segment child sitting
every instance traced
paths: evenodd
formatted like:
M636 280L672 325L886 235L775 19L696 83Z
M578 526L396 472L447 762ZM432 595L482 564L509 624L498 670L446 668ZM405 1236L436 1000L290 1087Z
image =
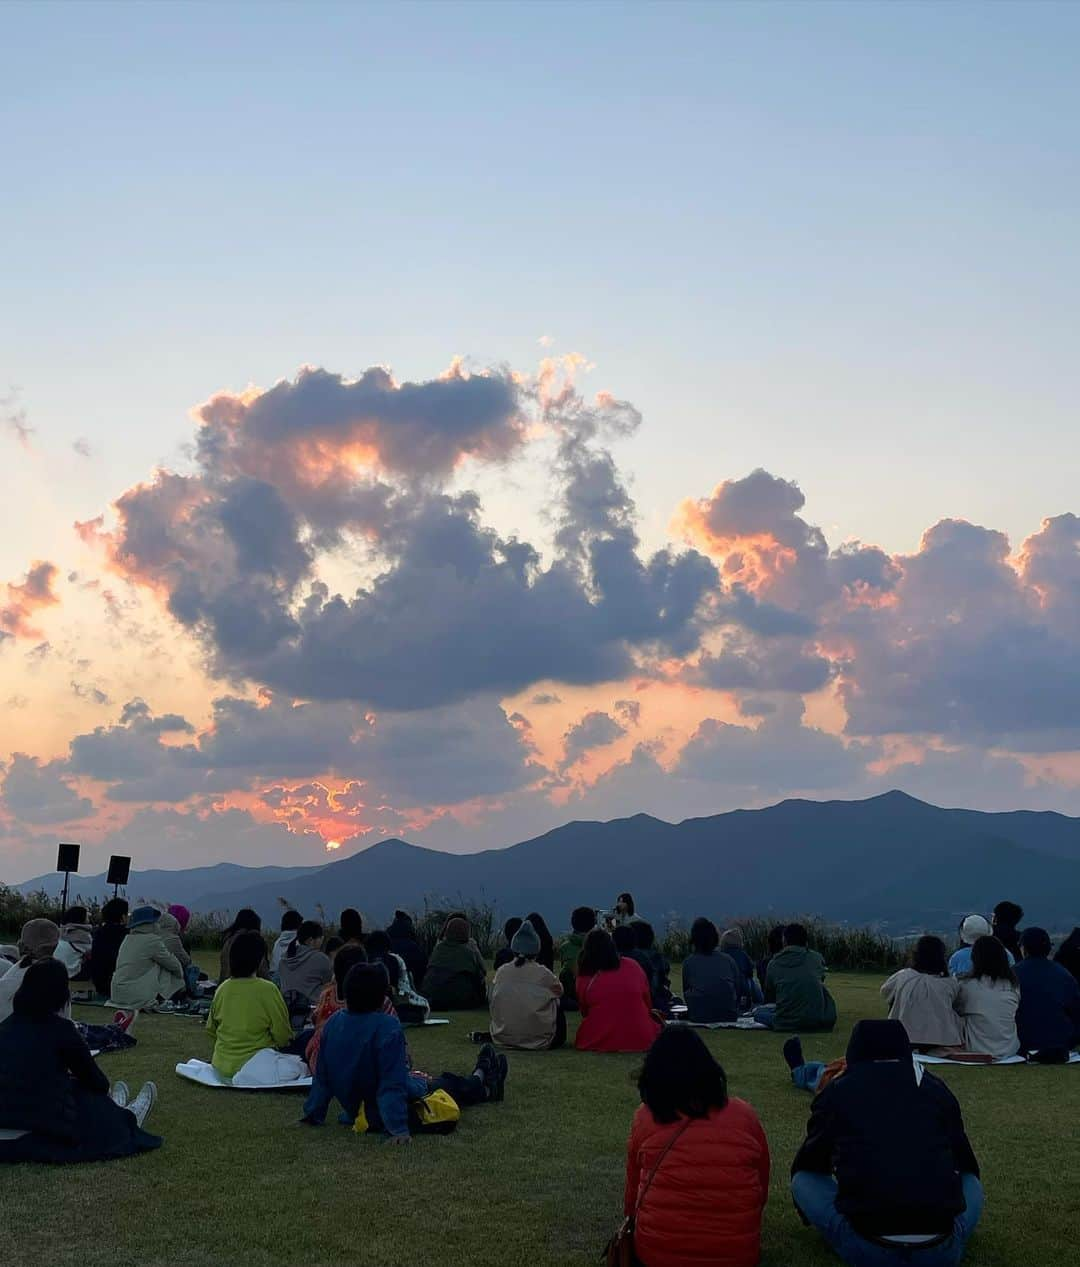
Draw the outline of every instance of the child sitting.
M388 977L382 964L360 963L350 969L345 979L346 1010L337 1012L325 1025L313 1084L304 1107L303 1123L314 1126L323 1125L331 1101L336 1098L341 1106L340 1123L352 1125L363 1108L371 1132L385 1132L393 1143L407 1143L410 1139L409 1104L439 1089L446 1091L461 1107L502 1100L508 1069L506 1056L499 1056L489 1044L481 1048L473 1074L469 1078L447 1073L433 1079L409 1070L404 1033L399 1022L382 1011L388 988Z
M215 1042L211 1063L220 1077L229 1081L259 1051L288 1044L293 1035L287 1008L277 985L257 975L266 955L265 944L260 933L252 931L240 931L232 938L230 948L229 977L216 989L206 1025L206 1032Z

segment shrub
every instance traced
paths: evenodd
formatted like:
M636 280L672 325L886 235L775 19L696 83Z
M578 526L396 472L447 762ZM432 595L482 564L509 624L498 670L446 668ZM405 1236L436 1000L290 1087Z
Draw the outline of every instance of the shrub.
M495 909L490 903L461 899L454 904L442 899L435 903L427 899L422 913L413 915L417 936L426 953L430 954L440 936L447 919L456 912L464 913L469 920L473 937L483 957L489 959L494 957L500 926Z
M852 927L831 923L815 916L790 915L776 918L750 917L716 922L721 932L730 927L738 927L743 931L744 946L751 959L756 961L766 957L769 931L775 924L802 923L808 930L810 947L821 953L828 966L837 970L895 970L907 963L907 953L904 946L885 934L868 927ZM664 952L673 962L680 962L689 952L689 939L685 922L678 917L670 917L662 944Z

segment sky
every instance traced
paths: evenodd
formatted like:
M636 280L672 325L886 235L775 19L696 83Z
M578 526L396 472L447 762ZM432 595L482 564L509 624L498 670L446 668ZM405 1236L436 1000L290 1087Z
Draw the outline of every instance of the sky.
M796 796L866 796L896 785L939 804L1080 811L1080 506L1078 502L1080 87L1073 70L1080 8L1038 3L453 4L8 4L1 7L0 463L0 882L49 869L59 838L84 844L84 872L123 852L140 866L322 861L394 835L452 851L507 845L567 821L648 811L672 820Z

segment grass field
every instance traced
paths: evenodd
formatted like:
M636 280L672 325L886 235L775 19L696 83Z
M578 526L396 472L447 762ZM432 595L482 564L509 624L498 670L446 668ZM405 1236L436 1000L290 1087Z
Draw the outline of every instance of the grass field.
M107 1073L136 1087L146 1078L157 1080L162 1098L147 1126L167 1139L161 1151L124 1161L71 1169L22 1167L0 1175L0 1243L3 1262L98 1267L248 1267L412 1267L419 1264L484 1267L594 1264L620 1214L625 1138L638 1097L631 1078L640 1058L563 1053L512 1054L506 1103L470 1110L453 1137L416 1139L408 1149L391 1148L330 1123L320 1130L298 1127L301 1093L232 1093L200 1088L175 1077L174 1064L190 1056L209 1058L210 1045L199 1023L187 1018L144 1016L138 1021L138 1047L101 1058ZM986 1215L966 1261L978 1267L1039 1267L1075 1261L1080 1202L1074 1139L1080 1111L1080 1067L953 1068L943 1071L961 1101L988 1192ZM731 1092L750 1100L762 1118L772 1149L774 1182L765 1220L762 1262L773 1267L834 1262L794 1215L787 1192L787 1170L803 1131L811 1099L790 1086L776 1034L722 1031L706 1038L727 1070ZM464 1035L487 1022L483 1014L456 1014L450 1027L410 1032L415 1062L427 1072L468 1071L475 1053ZM804 1040L809 1059L841 1055L854 1020L882 1014L875 977L832 976L842 1019L837 1034ZM78 1009L82 1019L102 1021L100 1009Z

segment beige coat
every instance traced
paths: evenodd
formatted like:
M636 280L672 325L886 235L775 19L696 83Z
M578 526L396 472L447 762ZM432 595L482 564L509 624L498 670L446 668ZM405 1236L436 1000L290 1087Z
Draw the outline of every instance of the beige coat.
M167 950L158 927L159 921L130 929L121 944L111 985L111 1004L119 1008L138 1010L152 1006L160 998L166 1000L185 986L182 967L176 957Z
M189 967L192 961L183 943L181 930L178 922L175 917L168 913L163 913L156 925L165 947L177 960L180 964L182 969Z
M495 975L490 995L491 1024L490 1029L493 1040L500 1046L526 1050L541 1050L550 1047L555 1034L558 1000L564 989L551 971L535 961L527 961L519 967L512 962L503 965Z
M969 1051L989 1055L998 1060L1019 1054L1020 1046L1016 1024L1016 1014L1020 997L1020 990L1007 981L992 981L987 978L960 978L959 1008L965 1019L966 1046Z
M881 987L881 993L890 1005L889 1018L903 1023L911 1044L921 1046L962 1047L964 1043L964 1024L958 1010L960 982L951 976L939 977L919 972L909 966L890 976Z

